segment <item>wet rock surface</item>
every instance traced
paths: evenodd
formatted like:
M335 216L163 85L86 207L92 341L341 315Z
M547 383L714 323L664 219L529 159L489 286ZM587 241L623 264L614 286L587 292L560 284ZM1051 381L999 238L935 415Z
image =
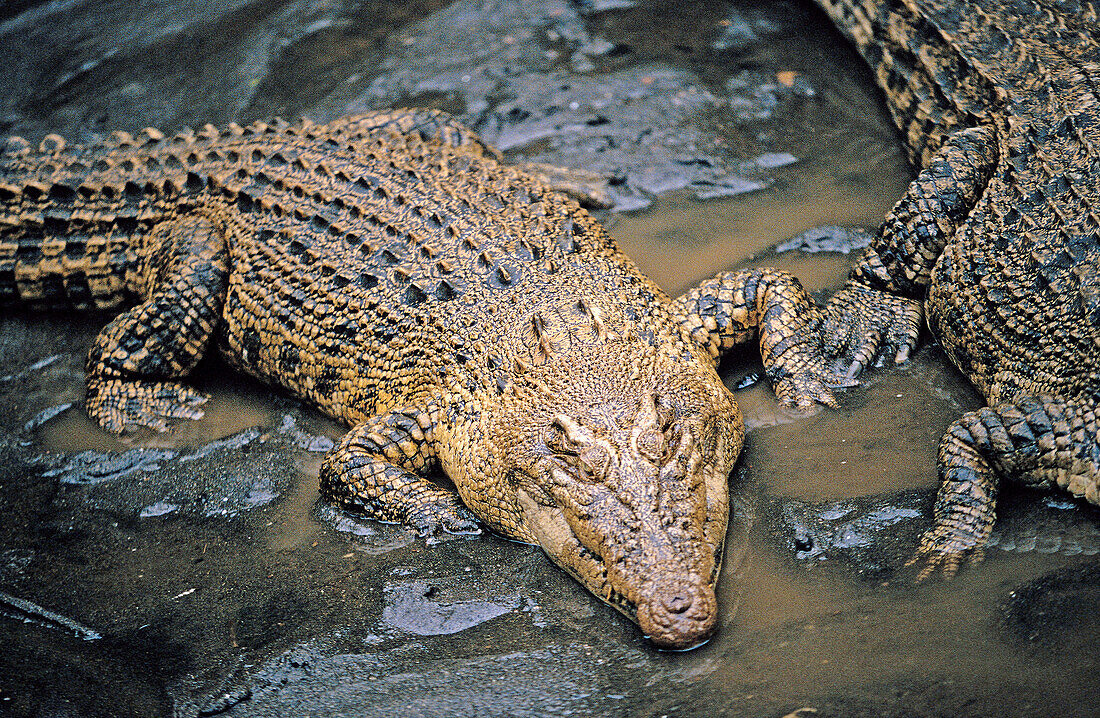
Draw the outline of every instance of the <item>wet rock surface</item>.
M927 518L935 498L935 489L929 488L831 501L811 502L789 498L767 497L759 519L768 526L778 549L787 556L811 568L815 565L843 566L869 579L888 577L904 567L927 524ZM990 551L1093 556L1100 552L1100 514L1091 506L1040 490L1009 491L999 508L1001 516L988 545Z
M749 442L733 481L735 505L719 593L724 625L712 643L683 655L656 652L627 620L597 601L535 549L487 535L426 542L400 527L369 522L317 500L319 460L343 430L285 395L236 376L215 358L198 367L194 381L213 396L205 418L163 435L108 436L82 414L84 351L105 318L15 314L0 322L0 716L382 715L447 716L643 715L816 716L1092 715L1095 705L1098 512L1055 495L1006 487L988 560L951 581L914 586L902 567L927 524L935 489L935 447L945 426L979 400L928 341L907 367L882 369L842 398L842 408L799 417L779 409L750 357L722 367L751 428ZM0 130L37 140L51 131L82 142L107 132L305 115L318 120L372 108L424 103L452 111L515 159L586 169L608 177L618 211L605 217L626 250L673 293L722 267L767 263L791 270L822 296L840 284L851 256L867 239L849 224L875 225L910 176L866 72L818 14L799 3L293 1L58 3L25 1L0 7Z

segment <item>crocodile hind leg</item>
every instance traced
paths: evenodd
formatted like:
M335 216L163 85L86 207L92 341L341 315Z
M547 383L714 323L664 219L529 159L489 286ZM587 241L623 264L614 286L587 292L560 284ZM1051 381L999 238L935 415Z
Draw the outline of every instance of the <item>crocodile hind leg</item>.
M1095 403L1047 397L1024 397L968 413L950 426L941 442L939 456L941 484L934 507L934 526L922 538L918 549L907 565L920 564L919 581L941 569L946 577L953 576L964 560L975 563L981 560L995 520L995 508L999 477L1007 475L1031 485L1057 485L1095 504L1100 504L1100 427Z
M167 429L169 419L198 419L204 414L198 408L208 397L176 381L186 376L203 356L222 310L228 279L227 224L216 211L199 211L156 226L144 242L154 249L144 262L145 302L116 317L93 341L86 364L87 386L86 408L90 416L109 431L117 432L142 426L162 431Z
M832 371L828 366L817 339L819 309L796 278L785 272L766 268L724 272L704 282L673 302L673 314L685 334L708 351L717 360L724 351L758 337L763 364L777 396L784 405L806 408L817 402L836 406L831 387L851 386L854 382Z
M956 132L932 158L884 220L878 234L850 272L847 285L830 299L825 308L821 334L826 354L852 378L879 360L892 356L897 364L905 361L916 342L920 326L921 306L935 263L960 224L974 208L997 163L997 143L993 130L980 126Z
M349 431L323 462L319 476L321 494L343 506L379 520L400 523L414 528L422 535L432 535L442 530L452 533L475 533L479 531L476 519L461 503L456 493L436 485L419 475L438 464L433 447L433 412L429 410L405 410L379 415Z

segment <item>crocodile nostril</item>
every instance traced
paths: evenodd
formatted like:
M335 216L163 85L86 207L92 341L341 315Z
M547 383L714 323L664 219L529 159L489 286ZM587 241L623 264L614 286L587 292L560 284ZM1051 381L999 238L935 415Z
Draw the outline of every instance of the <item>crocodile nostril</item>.
M662 603L664 608L670 613L681 614L691 608L693 601L689 593L682 591L678 591L663 599Z
M658 648L669 650L688 650L706 641L714 632L717 626L717 606L712 586L694 577L666 577L657 579L644 594L638 605L637 620L645 634Z

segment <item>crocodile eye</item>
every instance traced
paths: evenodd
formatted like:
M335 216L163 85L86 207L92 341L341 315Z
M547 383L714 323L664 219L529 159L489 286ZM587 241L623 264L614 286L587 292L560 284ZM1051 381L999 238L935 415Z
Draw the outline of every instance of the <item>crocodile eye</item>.
M599 480L606 476L610 463L610 457L609 453L605 447L597 445L589 448L582 452L579 457L589 475L587 478L594 480Z
M659 431L655 429L648 429L643 431L639 434L636 442L638 451L646 458L655 463L659 462L665 457L666 451L666 445L665 436Z
M592 435L591 431L564 415L558 415L552 423L545 442L547 447L553 452L555 460L571 475L582 481L593 482L602 482L610 469L611 453L605 444Z
M558 414L552 420L546 442L547 446L556 451L577 455L581 453L586 447L592 446L596 441L591 431L565 414Z
M571 439L559 425L555 423L551 427L546 436L545 442L548 448L556 454L561 454L575 456L579 454L581 446Z

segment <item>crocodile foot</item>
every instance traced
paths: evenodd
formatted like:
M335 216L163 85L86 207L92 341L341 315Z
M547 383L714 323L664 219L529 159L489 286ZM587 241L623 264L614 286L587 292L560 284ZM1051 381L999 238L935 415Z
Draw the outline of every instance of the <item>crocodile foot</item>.
M920 583L938 572L947 579L953 577L964 563L974 566L984 559L987 538L961 529L956 526L941 524L925 533L915 553L906 563L905 567L917 567L918 571L916 581Z
M851 281L847 286L835 294L823 309L821 332L824 354L833 360L834 370L844 372L848 378L855 378L865 369L889 358L899 364L907 360L918 339L922 320L922 307L918 301L888 294Z
M784 406L798 410L809 410L819 404L835 407L839 406L832 390L857 386L859 382L842 373L829 370L821 366L822 362L814 361L811 366L774 380L773 388L777 398Z
M444 533L459 535L476 535L481 533L480 525L472 513L454 496L442 496L428 503L422 503L409 513L406 523L417 531L419 536L429 538Z
M209 397L182 384L170 382L126 381L113 379L89 382L86 405L88 414L109 432L120 433L144 426L160 432L167 431L170 420L183 419L199 419L205 414L198 406L206 402Z

